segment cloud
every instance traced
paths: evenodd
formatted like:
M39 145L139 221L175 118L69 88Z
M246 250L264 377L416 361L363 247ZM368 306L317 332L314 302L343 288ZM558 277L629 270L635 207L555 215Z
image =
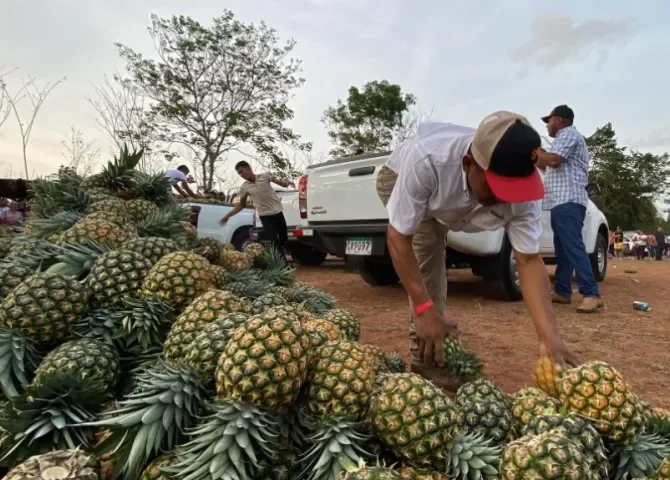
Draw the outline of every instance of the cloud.
M603 19L592 19L578 23L566 12L554 12L535 19L531 27L531 37L528 41L512 51L510 55L513 60L519 63L526 64L525 72L530 62L549 70L567 61L585 57L589 54L596 53L598 57L597 67L602 66L608 60L608 53L611 47L626 43L634 34L634 22L629 18L607 20Z
M632 140L630 143L637 149L667 150L670 146L670 122L663 127L651 131L645 136L636 140Z

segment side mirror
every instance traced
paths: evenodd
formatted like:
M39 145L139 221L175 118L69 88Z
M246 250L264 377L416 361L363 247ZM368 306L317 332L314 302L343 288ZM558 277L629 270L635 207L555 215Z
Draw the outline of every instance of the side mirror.
M597 197L601 193L601 189L597 183L588 183L586 187L587 193L589 198Z

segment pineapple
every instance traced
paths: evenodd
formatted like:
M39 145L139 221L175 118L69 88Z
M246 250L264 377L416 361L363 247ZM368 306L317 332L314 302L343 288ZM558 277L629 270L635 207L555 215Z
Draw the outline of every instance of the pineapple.
M550 356L542 356L537 362L534 371L534 376L536 384L539 388L554 398L560 397L558 392L560 383L561 373L556 368L556 364Z
M33 273L33 269L19 264L10 264L0 267L0 301L2 301L12 290L18 286Z
M458 380L461 383L468 382L481 377L483 368L481 360L476 354L464 348L459 339L445 336L443 340L443 344L445 355L445 363L443 370L447 375Z
M162 300L173 308L179 310L185 307L198 296L213 287L213 278L208 260L194 253L178 251L166 255L157 262L150 270L142 286L142 294Z
M456 423L460 431L481 434L484 438L489 439L496 445L504 444L511 438L512 430L512 415L504 401L485 399L486 400L463 398L457 403L458 407L456 418Z
M176 455L179 460L169 470L181 478L200 471L208 471L211 479L229 478L252 479L253 471L259 469L256 453L276 451L280 446L278 413L287 413L298 395L306 379L309 340L297 317L271 310L251 317L234 331L224 351L219 358L215 373L218 401L212 407L212 414L191 432L192 441L178 449Z
M96 260L87 278L87 285L95 307L110 308L121 304L123 297L136 297L139 292L139 288L152 267L151 262L140 254L132 251L120 250L115 250L104 254Z
M126 202L125 203L126 210L131 218L136 221L141 220L155 213L159 210L157 205L149 200L139 199L133 199Z
M513 430L516 435L521 435L524 428L532 419L538 415L554 415L558 414L560 403L541 390L530 387L521 390L514 395L511 404L511 409L513 420Z
M413 465L434 468L440 471L446 471L446 463L448 448L454 433L456 409L449 398L429 381L416 374L405 373L389 375L371 409L372 420L376 435L402 459Z
M416 469L412 467L406 466L399 470L400 475L403 480L450 480L450 478L443 474L433 470L423 469Z
M345 309L332 309L326 313L320 318L329 321L339 327L346 340L357 341L360 337L360 326L359 321L355 314L349 310Z
M40 347L59 343L71 335L75 322L86 314L88 307L88 297L85 287L75 279L56 274L36 273L29 277L12 291L0 304L0 351L5 352L6 360L0 367L0 388L7 397L17 396L17 384L26 384L25 374L32 369L36 358L35 345Z
M85 218L61 234L59 240L59 244L86 244L90 239L102 245L108 244L114 247L119 247L124 242L137 236L136 232L128 226L120 226L106 220L88 220Z
M122 249L135 252L140 254L149 260L152 264L156 264L163 256L178 250L178 246L173 240L160 237L143 237L134 239L128 241L121 246Z
M237 296L242 298L255 299L271 291L271 285L268 283L260 281L252 281L247 283L239 282L229 282L223 285L223 289ZM227 272L228 280L231 276L231 272Z
M147 200L160 207L172 204L174 204L174 197L172 194L172 188L168 180L165 176L163 172L158 172L154 174L149 174L138 171L134 171L135 183L135 187L132 194L133 199L140 199Z
M228 281L228 275L226 269L218 265L211 265L210 269L214 278L214 288L219 289L224 289L224 287Z
M178 316L165 341L164 346L165 358L172 360L178 359L187 355L199 333L204 330L206 326L215 320L231 313L247 313L249 309L248 304L226 291L210 290L197 298Z
M206 237L197 239L198 250L197 250L199 254L201 249L206 253L200 253L211 262L209 263L215 264L219 263L221 256L223 252L223 247L221 243L217 239L209 237Z
M253 264L251 259L247 256L240 252L227 250L224 249L220 259L220 263L227 271L231 271L247 270L251 268Z
M605 362L593 361L566 371L560 382L559 396L563 405L569 413L574 413L591 420L595 428L603 438L612 442L625 444L632 439L641 431L643 424L643 418L640 410L636 407L637 398L632 392L620 373Z
M404 360L400 356L398 352L394 352L386 356L386 362L388 370L392 373L404 373L406 370L406 364Z
M100 213L107 214L112 214L126 219L126 223L131 220L131 216L125 201L119 198L111 197L106 199L90 203L87 209L88 214Z
M591 471L584 455L580 449L578 442L556 431L551 431L542 434L525 436L508 444L503 452L500 472L502 480L536 479L594 480L599 478L596 473Z
M167 454L156 458L148 465L141 475L140 480L178 480L166 473L163 469L173 464L175 460L171 455Z
M265 246L258 242L251 242L246 244L243 249L243 253L249 257L253 261L260 255L265 251Z
M463 384L457 391L455 400L458 405L472 401L490 401L505 402L505 396L500 388L492 382L484 379L477 379L477 380Z
M375 375L382 373L388 373L389 371L387 366L386 355L382 349L376 345L362 344L361 347L370 358L372 362Z
M87 214L84 218L89 221L94 220L104 220L115 224L121 226L127 225L130 221L129 216L112 211L110 212L101 211L97 211L89 214Z
M339 328L334 324L325 320L321 319L315 319L307 321L304 325L306 330L310 333L316 330L324 332L328 341L338 341L343 339L342 334Z
M335 305L335 299L332 295L303 283L304 282L295 282L290 288L288 294L288 300L294 302L304 304L305 308L318 315L323 315L333 308Z
M81 185L86 190L91 191L94 189L98 192L104 191L125 199L130 198L134 189L137 184L135 168L138 164L143 154L142 150L130 152L125 145L121 150L119 156L112 161L108 162L100 173L84 179Z
M251 307L251 314L255 315L261 313L271 307L275 306L286 305L286 302L284 298L278 295L272 293L268 293L259 297L252 302Z
M604 443L594 428L583 419L575 415L562 416L552 415L540 415L533 418L524 428L522 435L539 435L550 431L559 430L563 435L567 436L578 443L592 471L601 475L597 478L604 480L608 478L608 459L606 455Z
M354 465L351 461L344 464L345 471L341 477L344 480L403 480L403 476L398 471L382 466L376 466L368 467L361 459L357 465Z
M56 450L32 457L14 468L5 476L3 480L44 480L48 479L69 480L102 480L99 461L95 457L80 450Z

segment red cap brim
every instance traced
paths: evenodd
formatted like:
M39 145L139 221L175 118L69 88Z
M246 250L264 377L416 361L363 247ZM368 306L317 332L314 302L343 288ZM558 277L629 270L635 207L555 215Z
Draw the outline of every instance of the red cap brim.
M489 186L496 197L500 200L507 203L519 203L539 200L544 197L544 186L540 175L537 169L532 175L524 177L509 177L501 176L489 171L484 172Z

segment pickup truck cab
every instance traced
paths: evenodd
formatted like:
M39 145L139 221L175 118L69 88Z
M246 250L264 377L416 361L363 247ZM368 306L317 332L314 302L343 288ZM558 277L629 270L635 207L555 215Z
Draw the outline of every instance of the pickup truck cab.
M275 190L281 201L287 226L288 239L286 244L286 248L289 252L293 260L300 264L316 266L321 264L325 261L327 254L314 234L314 230L309 228L306 221L301 218L299 210L299 196L297 190ZM255 216L255 224L250 233L251 240L265 242L268 238L265 236L260 218L256 211Z
M194 206L201 207L197 219L197 234L199 238L207 237L211 237L216 239L223 243L230 243L240 250L250 241L249 232L254 225L254 214L255 210L252 208L245 208L230 219L224 227L219 224L220 219L234 208L235 204L208 200L202 201L195 200L182 203L189 207Z
M362 278L371 285L386 285L398 283L398 277L393 267L386 244L387 212L376 193L376 176L389 157L390 151L343 158L309 166L299 185L300 212L309 227L315 229L324 249L331 254L345 259L358 270ZM503 228L492 231L469 233L452 231L447 234L446 260L448 268L471 268L474 275L493 281L501 296L509 301L521 299L521 294L515 259L511 244ZM584 242L597 280L602 281L606 276L609 227L604 214L589 200L583 231ZM544 212L541 242L541 253L546 264L555 264L555 257L549 212ZM589 185L590 191L597 191L597 185Z

